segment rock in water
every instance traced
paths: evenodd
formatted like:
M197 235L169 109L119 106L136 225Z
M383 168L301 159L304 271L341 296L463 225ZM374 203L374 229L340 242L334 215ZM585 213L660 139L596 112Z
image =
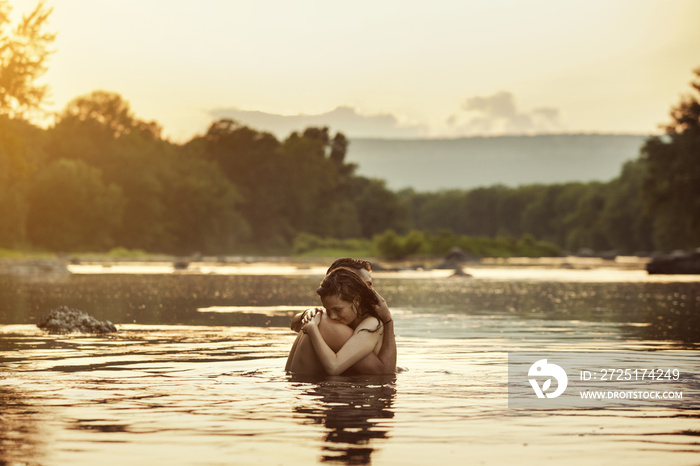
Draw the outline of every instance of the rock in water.
M99 321L85 312L65 306L60 307L52 310L36 325L41 329L47 331L52 334L63 334L77 332L99 334L118 332L115 326L111 321Z
M675 255L656 258L647 264L646 269L649 274L700 274L700 251L687 254L682 253Z

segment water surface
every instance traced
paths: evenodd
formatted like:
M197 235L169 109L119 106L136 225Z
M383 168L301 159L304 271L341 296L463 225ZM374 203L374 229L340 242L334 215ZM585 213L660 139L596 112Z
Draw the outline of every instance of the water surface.
M286 327L293 312L318 303L314 293L322 271L307 269L273 275L210 270L185 273L74 273L63 279L34 281L0 276L0 462L46 464L316 464L512 464L697 464L700 451L700 400L690 397L681 408L608 409L529 412L507 409L507 351L655 351L700 349L700 281L687 277L658 279L632 271L564 271L552 269L494 269L473 270L474 279L458 279L431 273L375 274L376 286L394 310L401 371L394 377L299 378L284 373L283 366L294 336ZM46 335L33 324L48 310L59 305L75 307L116 323L120 333L108 336ZM700 388L700 377L687 381L688 392Z

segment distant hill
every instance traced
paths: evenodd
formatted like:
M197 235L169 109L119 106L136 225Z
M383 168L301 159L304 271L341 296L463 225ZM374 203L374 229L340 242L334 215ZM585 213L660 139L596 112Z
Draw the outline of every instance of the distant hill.
M618 175L624 162L638 157L640 149L647 136L637 135L617 135L579 134L567 135L477 137L450 139L351 139L346 161L359 164L358 174L365 176L386 180L388 187L394 190L411 187L419 191L434 191L442 189L467 189L498 184L510 186L539 183L547 184L575 181L609 181Z

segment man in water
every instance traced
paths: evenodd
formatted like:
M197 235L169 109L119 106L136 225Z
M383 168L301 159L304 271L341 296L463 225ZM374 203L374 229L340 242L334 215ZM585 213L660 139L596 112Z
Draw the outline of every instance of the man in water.
M335 261L329 268L327 274L339 267L349 268L357 273L375 294L379 301L376 311L383 323L383 330L382 345L378 354L371 353L351 367L350 372L356 374L390 374L395 373L397 356L393 320L386 302L373 288L373 283L371 275L371 263L363 260L348 258L342 258ZM326 318L325 323L320 329L323 337L327 344L337 351L353 334L353 330L345 325ZM307 310L294 316L291 325L292 330L299 332L305 323L314 317L321 309L317 308ZM296 350L296 341L291 352Z

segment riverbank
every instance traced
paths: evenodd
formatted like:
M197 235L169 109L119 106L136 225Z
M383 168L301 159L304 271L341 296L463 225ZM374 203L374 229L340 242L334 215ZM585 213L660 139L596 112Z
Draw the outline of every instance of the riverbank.
M323 274L335 257L250 256L182 257L158 256L109 257L96 255L77 258L0 258L0 275L9 275L23 277L62 278L74 273L139 273L139 270L160 273L188 272L238 274ZM562 270L588 270L603 269L626 270L644 270L649 258L620 256L611 259L569 256L565 257L522 258L488 258L452 263L446 267L444 258L423 258L399 261L386 261L370 258L376 273L405 272L423 272L441 270L453 273L455 269L468 270L502 268L536 268Z
M59 278L69 276L68 263L66 260L58 258L18 258L0 258L0 275L7 275L30 278L34 277L51 278Z

